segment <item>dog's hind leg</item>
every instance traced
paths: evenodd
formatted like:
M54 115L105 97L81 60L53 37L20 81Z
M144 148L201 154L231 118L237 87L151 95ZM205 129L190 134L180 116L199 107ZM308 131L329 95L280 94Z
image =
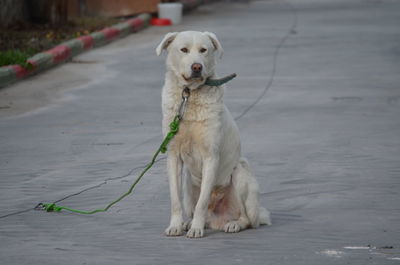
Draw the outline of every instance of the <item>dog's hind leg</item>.
M231 208L236 209L239 213L240 211L239 217L238 219L229 221L224 225L223 230L228 233L235 233L246 229L250 227L250 222L246 214L244 205L243 204L237 196L236 198L232 198L231 203L236 204L231 206Z
M248 193L248 197L246 201L246 207L248 215L253 227L257 227L259 225L271 225L272 223L270 215L270 212L259 204L259 187L257 181L254 176L251 172L248 162L245 158L241 158L240 162L244 169L248 172L249 176ZM258 215L258 221L256 220Z
M249 225L253 228L257 228L260 224L264 224L271 225L270 215L268 211L264 208L260 206L259 201L259 197L258 184L255 178L252 174L248 163L246 159L241 158L233 174L233 184L241 206L241 217L244 216L242 220L248 219Z

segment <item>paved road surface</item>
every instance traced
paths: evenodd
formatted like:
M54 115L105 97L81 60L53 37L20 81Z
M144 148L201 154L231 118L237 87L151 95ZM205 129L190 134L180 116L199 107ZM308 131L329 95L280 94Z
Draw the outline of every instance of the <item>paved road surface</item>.
M222 3L203 7L184 19L184 25L168 28L151 28L107 46L79 56L74 63L69 63L0 91L0 211L0 264L164 264L399 264L400 260L400 40L400 2L388 0L295 0L289 1L256 1L249 3ZM243 142L243 154L250 160L260 184L262 204L271 210L274 226L232 234L207 230L204 239L168 238L162 235L169 219L169 201L164 159L138 185L134 194L114 207L107 213L85 216L65 212L53 214L29 210L39 201L51 202L67 197L62 204L83 209L102 207L127 189L142 165L146 164L161 139L160 90L163 82L164 60L156 56L154 49L166 32L188 29L208 30L217 33L225 49L225 55L218 68L221 75L237 72L239 77L230 83L225 102L238 119ZM257 105L245 112L258 99ZM19 211L23 213L4 217Z

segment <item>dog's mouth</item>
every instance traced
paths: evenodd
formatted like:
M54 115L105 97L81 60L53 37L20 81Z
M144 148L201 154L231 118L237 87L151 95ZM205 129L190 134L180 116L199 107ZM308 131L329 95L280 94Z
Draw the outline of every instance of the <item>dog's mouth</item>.
M194 82L202 82L204 81L204 77L200 75L196 76L198 75L193 75L189 77L187 77L183 74L182 73L182 78L187 82L189 83Z

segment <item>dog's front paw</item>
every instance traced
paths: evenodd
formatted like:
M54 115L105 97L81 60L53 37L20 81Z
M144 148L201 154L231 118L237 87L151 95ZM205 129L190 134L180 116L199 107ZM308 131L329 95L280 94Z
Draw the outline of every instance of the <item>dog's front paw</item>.
M183 229L184 231L188 231L191 227L192 223L192 220L189 220L183 223Z
M227 233L236 233L240 231L241 230L240 226L237 222L233 221L229 222L224 226L224 231Z
M187 237L190 238L199 238L204 236L204 229L202 228L190 228L188 232L187 233Z
M168 236L181 236L183 232L182 226L169 226L165 231L165 235Z

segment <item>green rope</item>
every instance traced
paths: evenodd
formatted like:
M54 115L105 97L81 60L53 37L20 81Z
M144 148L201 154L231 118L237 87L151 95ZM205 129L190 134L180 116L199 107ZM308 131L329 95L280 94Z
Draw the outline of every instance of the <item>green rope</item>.
M166 136L158 149L155 153L150 163L146 165L146 166L131 186L128 191L115 200L108 204L105 208L101 209L96 209L91 211L87 211L74 209L68 207L56 205L55 203L40 203L39 206L43 209L48 212L60 212L61 210L65 210L76 213L82 214L86 214L88 215L100 212L106 212L107 210L130 194L131 194L137 184L145 174L154 164L160 152L164 154L167 150L167 147L169 143L178 132L179 130L179 126L181 117L178 114L174 119L169 126L170 130Z

